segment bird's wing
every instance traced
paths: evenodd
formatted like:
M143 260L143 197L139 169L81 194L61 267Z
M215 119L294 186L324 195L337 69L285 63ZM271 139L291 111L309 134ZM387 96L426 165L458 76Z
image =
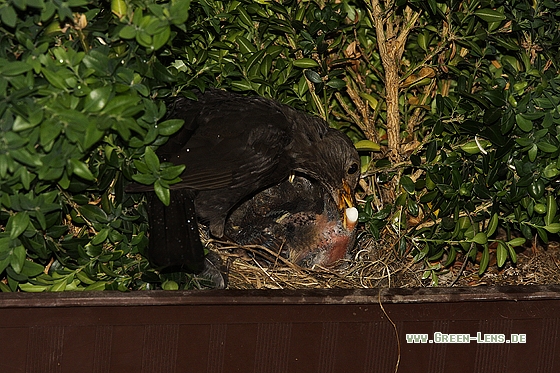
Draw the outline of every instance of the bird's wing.
M172 188L190 188L198 190L207 190L225 188L241 188L252 185L266 179L279 170L287 174L289 160L283 157L284 150L291 141L292 132L291 124L275 105L258 98L253 100L245 98L241 101L233 99L214 102L191 102L191 106L183 105L181 111L175 110L175 116L185 120L185 126L164 145L158 149L158 154L162 160L171 162L178 165L186 165L181 182L173 185Z

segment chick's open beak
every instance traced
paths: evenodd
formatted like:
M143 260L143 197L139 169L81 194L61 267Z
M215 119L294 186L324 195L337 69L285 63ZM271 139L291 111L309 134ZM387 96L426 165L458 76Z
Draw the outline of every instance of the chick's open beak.
M342 189L338 193L338 206L339 210L343 213L343 224L344 228L349 230L353 230L357 222L358 218L358 212L355 206L354 198L352 190L346 180L342 180Z

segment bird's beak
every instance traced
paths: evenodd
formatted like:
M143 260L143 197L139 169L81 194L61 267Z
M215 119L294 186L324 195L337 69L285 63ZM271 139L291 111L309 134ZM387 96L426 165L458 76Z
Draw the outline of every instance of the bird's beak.
M358 212L355 206L355 202L351 187L344 179L342 182L342 189L338 191L338 207L341 212L343 216L343 225L345 229L349 230L353 230L357 222L358 216Z

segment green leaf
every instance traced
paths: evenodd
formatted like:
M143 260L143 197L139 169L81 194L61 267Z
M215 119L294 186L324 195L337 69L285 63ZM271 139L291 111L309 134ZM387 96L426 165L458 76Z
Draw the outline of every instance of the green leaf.
M32 70L34 68L33 67L25 62L19 61L12 61L0 67L0 75L9 76L17 76Z
M456 258L457 251L455 247L450 247L447 257L447 258L444 264L444 267L447 267L451 265L455 262Z
M506 243L507 247L511 261L514 263L518 262L517 261L517 254L513 246L512 246Z
M490 220L488 226L487 231L486 233L488 237L492 236L496 230L498 225L498 215L499 214L495 213Z
M238 7L237 10L239 13L239 18L242 23L243 24L251 28L255 27L253 21L247 12L244 8L245 7Z
M52 292L61 292L65 290L66 290L67 285L67 281L65 278L54 283L48 290Z
M39 285L28 283L22 283L18 285L20 286L19 287L22 291L26 292L35 293L44 292L50 287L47 285Z
M253 86L250 82L245 79L244 79L240 81L235 81L231 82L231 87L239 91L249 91L253 90Z
M477 139L479 140L470 141L460 146L460 149L469 154L477 154L487 148L487 147L492 144L488 141L483 139Z
M15 239L18 237L26 230L30 223L30 218L27 212L18 212L14 215L10 216L7 223L6 228L10 235L10 239Z
M134 162L133 163L137 171L143 174L150 174L151 171L150 170L146 164L145 162L138 160L134 160Z
M106 105L102 110L103 114L111 115L115 116L123 114L126 110L131 108L136 109L138 108L138 102L140 99L138 96L129 94L130 95L118 95L112 98Z
M417 40L418 46L426 52L428 52L428 45L430 38L429 34L427 31L427 30L422 33L418 34Z
M483 248L482 255L480 261L479 268L479 272L478 270L479 275L482 275L486 270L488 266L489 262L489 250L488 245L484 245L484 250Z
M96 234L94 238L91 240L91 244L94 245L99 245L103 243L106 240L109 233L111 229L109 228L104 228Z
M88 167L85 163L77 159L69 159L69 162L71 166L72 173L86 180L91 181L95 180L94 176Z
M10 257L10 264L13 270L18 274L20 274L23 268L26 258L26 251L22 244L13 249L12 253Z
M543 242L543 243L547 244L549 242L548 237L547 231L544 229L540 227L536 227L536 229L538 236Z
M90 1L86 0L68 0L68 5L71 7L77 7L86 5Z
M528 156L530 161L533 162L534 162L537 156L538 152L538 148L536 144L533 144L529 150L528 151Z
M172 22L177 25L183 25L187 20L189 12L191 0L176 0L171 2L170 12L173 18Z
M177 166L172 166L164 168L161 172L161 178L167 181L168 182L175 179L180 176L185 169L187 167L184 165L181 165Z
M317 72L308 69L304 71L304 73L307 79L313 83L318 84L322 83L323 82L321 77Z
M136 33L136 41L142 46L148 48L150 48L152 44L152 36L145 31L141 29Z
M414 199L415 198L408 198L407 203L407 209L409 213L413 216L418 216L419 212L419 207L417 203Z
M107 282L103 281L98 281L86 287L84 290L89 291L102 291L106 289L106 286Z
M13 131L18 132L31 128L35 127L38 123L30 123L24 119L20 116L17 116L12 127Z
M87 126L83 143L84 149L88 149L96 143L104 136L104 132L99 130L97 127L97 125L94 121L90 121Z
M532 121L523 117L522 114L516 114L515 119L518 126L521 130L525 132L529 132L533 129L533 125Z
M380 145L372 141L368 140L361 140L353 144L358 151L371 151L375 152L380 151L381 148Z
M25 260L22 268L21 273L29 277L35 277L44 272L45 271L45 267L43 265L33 262L29 260Z
M544 226L544 229L551 233L556 233L560 232L560 223L554 223Z
M423 249L418 251L418 252L414 257L413 259L415 263L416 263L423 259L429 252L430 247L427 245L425 245Z
M430 141L432 142L428 143L426 151L426 162L429 163L433 161L436 157L437 153L437 141Z
M175 133L180 129L182 128L184 121L181 119L171 119L160 123L157 126L159 134L160 134L164 136L170 136Z
M154 50L157 50L164 46L167 42L168 41L171 34L171 30L169 26L166 26L164 29L154 35L152 39L153 45Z
M111 9L112 13L116 15L121 19L127 14L127 10L128 8L127 4L125 0L112 0L111 3Z
M144 155L144 160L149 170L154 174L159 172L160 166L160 162L158 157L155 153L151 147L146 147Z
M309 58L301 58L303 59L298 59L293 61L293 65L296 67L301 68L312 68L317 67L319 66L318 62L313 59Z
M87 285L91 285L96 283L97 282L91 279L82 271L77 271L76 274L75 274L78 279L78 280Z
M87 112L98 112L102 110L106 105L112 93L112 87L108 86L92 89L85 98L84 109Z
M133 176L132 174L132 179L137 182L144 185L152 185L157 179L154 175L150 174L134 174Z
M170 70L156 59L153 64L153 68L154 78L155 78L160 81L163 82L173 83L174 82L176 78L170 71Z
M253 43L246 38L242 36L238 36L236 40L238 42L239 46L239 50L240 50L242 54L256 53L257 51L256 47L253 44Z
M427 0L429 7L430 5L430 9L433 15L437 13L437 5L436 0Z
M486 8L484 9L480 9L474 12L475 15L487 22L492 23L490 22L495 22L502 21L506 19L506 16L502 13L498 11L491 9Z
M157 180L154 184L154 190L157 196L164 204L164 205L169 206L170 202L170 194L169 187L167 186L162 185L161 181Z
M544 141L541 141L536 144L539 150L540 150L547 153L553 153L557 151L558 149L557 147L549 143Z
M27 148L22 148L20 149L11 150L9 153L15 160L25 165L39 167L43 165L41 158L34 154L30 154Z
M114 278L119 277L119 274L114 271L105 264L101 262L100 266L102 271L107 275ZM109 255L109 260L112 256L113 255Z
M506 260L508 256L508 251L506 246L502 241L498 241L497 252L496 251L497 259L497 263L498 267L502 267L505 263Z
M487 243L487 234L483 232L479 232L473 237L472 241L473 241L478 244L482 245Z
M136 27L131 25L126 25L121 29L118 36L124 39L131 39L135 38L137 31Z
M112 71L111 66L113 66L110 62L109 57L104 53L100 50L94 49L87 53L84 57L82 61L85 66L89 69L93 69L101 76L105 76L110 75Z
M0 16L3 23L10 27L14 28L16 25L17 19L17 15L15 11L11 5L8 4L10 3L5 3L0 10Z
M371 95L364 92L360 92L359 95L367 101L369 105L372 109L377 110L377 107L379 102L376 98Z
M89 204L77 207L77 208L81 215L91 222L106 223L108 222L107 214L103 210L97 206Z
M163 290L167 290L174 291L179 289L179 285L175 281L171 280L168 280L162 283L162 288Z
M553 194L549 194L547 197L546 213L544 219L545 225L549 226L553 223L555 216L556 218L557 208L557 202L555 197Z
M36 212L35 210L35 216L42 230L46 230L47 228L47 224L46 219L44 214L41 210L37 210Z
M411 178L409 176L405 175L403 175L400 180L401 187L409 194L414 194L415 189L415 185Z
M346 85L346 83L344 80L336 78L332 79L331 79L325 84L328 86L335 89L339 90L343 89Z
M507 244L513 247L522 246L526 241L526 239L522 237L517 237L519 238L515 238L507 242Z
M63 128L60 124L56 123L56 124L48 121L44 121L40 126L40 142L41 146L46 147L51 144L53 140L57 138L61 132Z
M553 179L560 174L560 170L558 170L557 165L553 163L552 164L548 164L543 171L543 176L548 179Z
M67 88L66 82L63 76L56 73L56 72L52 71L45 67L42 69L42 73L50 84L56 88L60 89L64 89L63 90Z

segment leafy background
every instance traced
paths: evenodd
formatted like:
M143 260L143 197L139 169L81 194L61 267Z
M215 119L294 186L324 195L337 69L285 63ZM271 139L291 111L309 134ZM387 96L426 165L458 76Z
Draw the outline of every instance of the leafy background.
M154 184L160 199L168 198L168 187L182 170L159 162L153 151L181 126L180 121L164 120L166 97L192 94L190 89L214 87L271 97L317 115L348 134L361 152L363 177L359 189L362 235L381 240L406 260L424 263L426 283L437 284L439 275L462 254L478 264L481 275L487 269L491 249L496 253L498 267L516 260L516 252L527 240L556 241L560 223L557 207L560 167L560 6L554 0L479 0L317 1L290 0L283 3L264 0L221 1L83 0L11 0L0 3L0 287L1 291L41 291L174 288L200 287L197 279L185 274L162 275L151 269L142 254L147 242L147 222L141 195L126 195L123 187L132 180Z

